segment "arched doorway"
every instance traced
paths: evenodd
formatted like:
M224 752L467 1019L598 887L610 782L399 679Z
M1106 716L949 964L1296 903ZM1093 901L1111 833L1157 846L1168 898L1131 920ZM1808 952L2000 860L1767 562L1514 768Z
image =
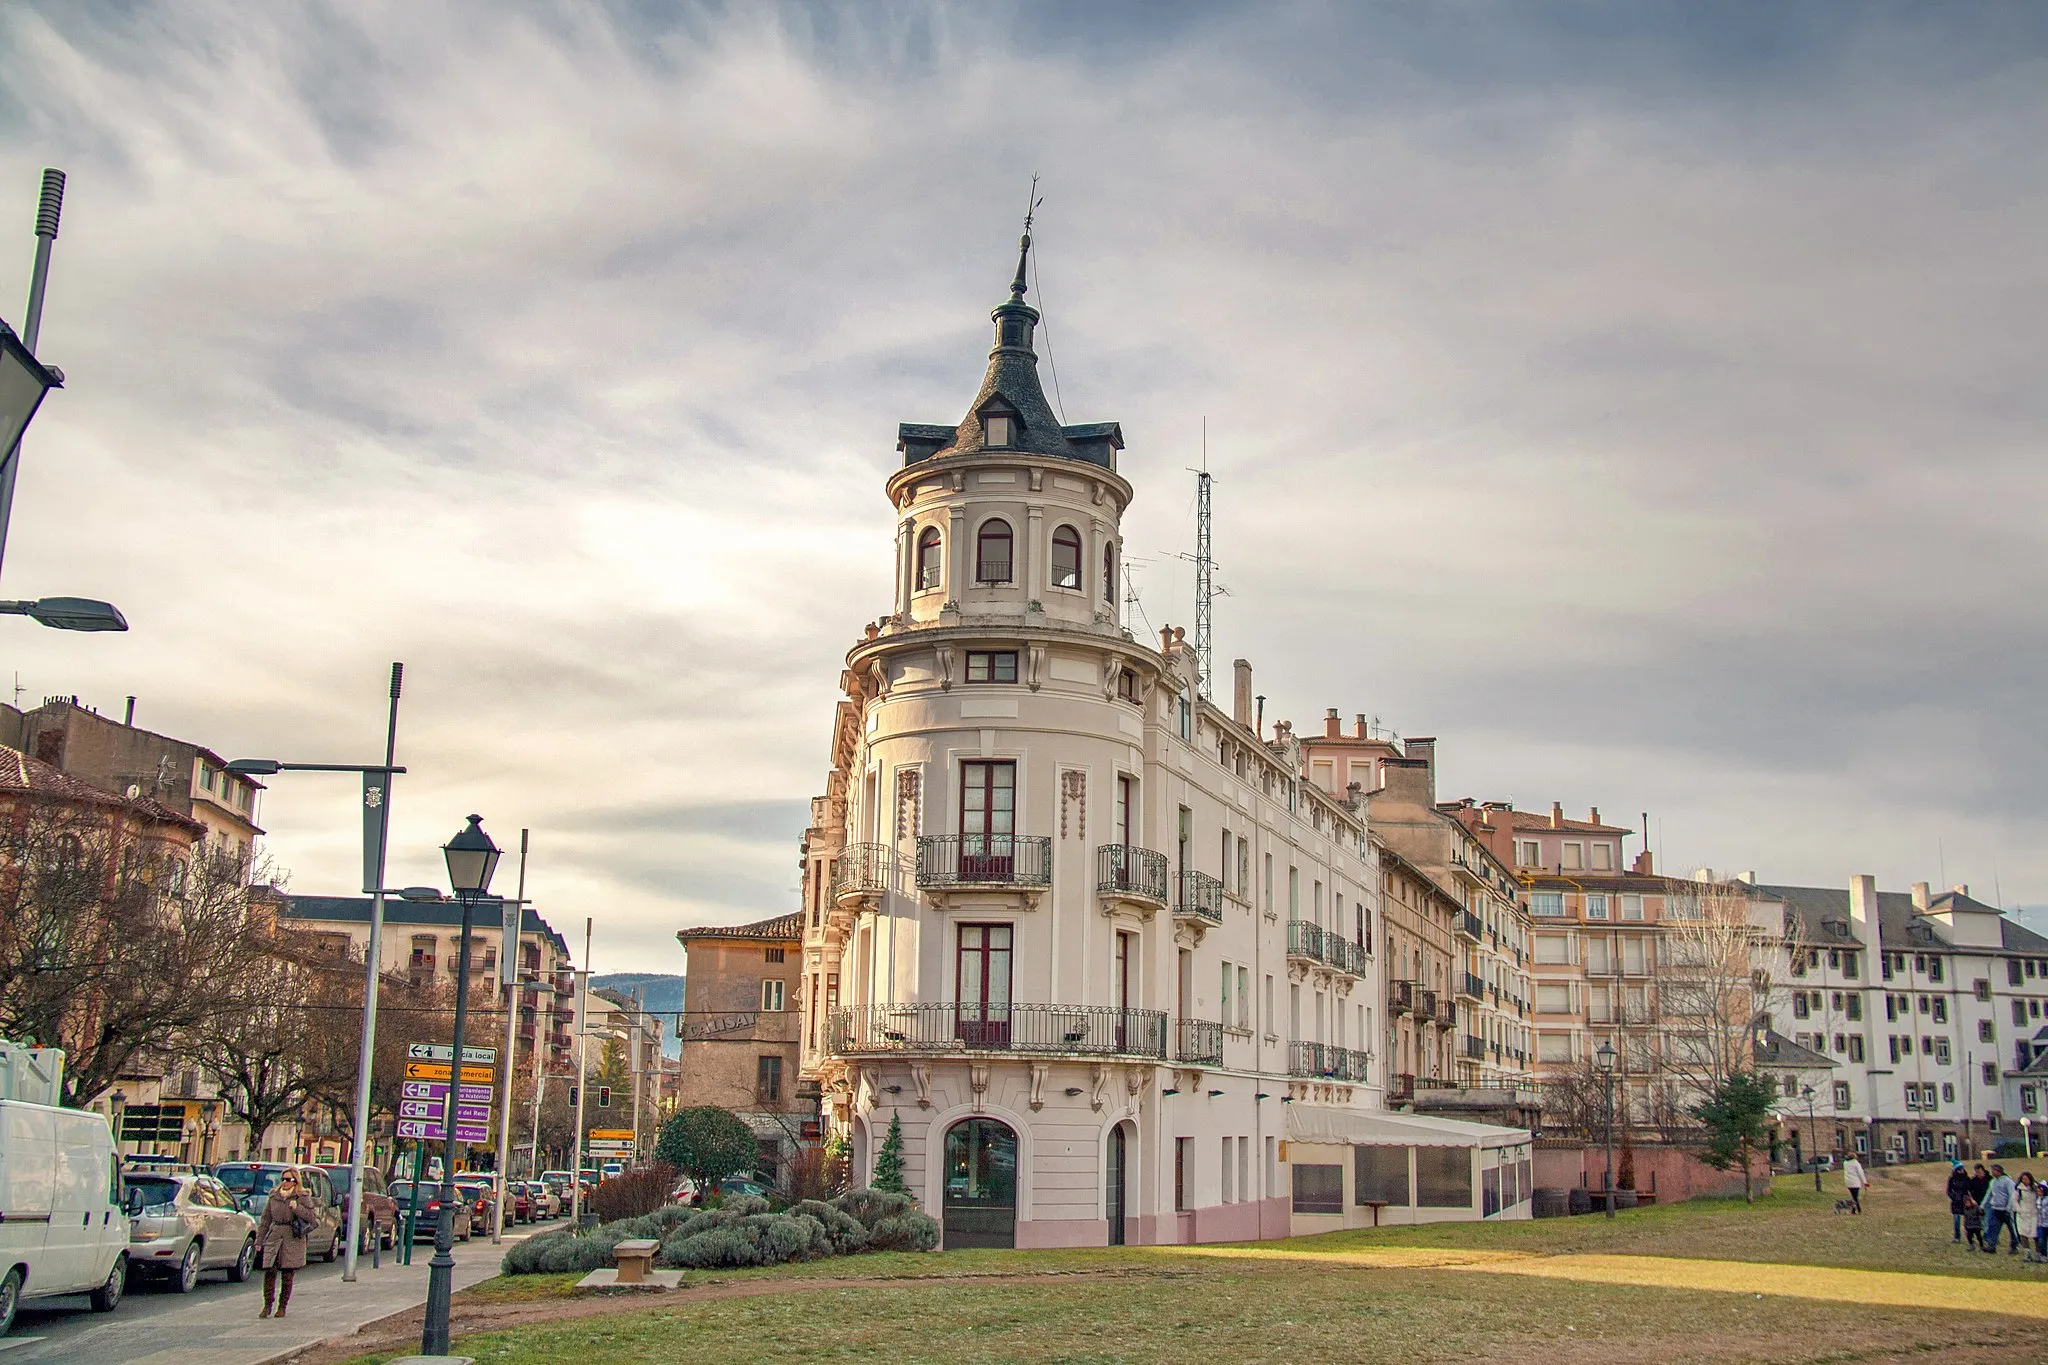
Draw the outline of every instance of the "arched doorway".
M1108 1224L1108 1245L1125 1245L1125 1228L1127 1213L1127 1150L1126 1125L1119 1123L1110 1130L1105 1168L1105 1211Z
M1017 1170L1017 1137L1008 1126L993 1118L972 1117L955 1124L945 1135L945 1184L943 1210L944 1245L948 1249L975 1247L1010 1248L1015 1245Z

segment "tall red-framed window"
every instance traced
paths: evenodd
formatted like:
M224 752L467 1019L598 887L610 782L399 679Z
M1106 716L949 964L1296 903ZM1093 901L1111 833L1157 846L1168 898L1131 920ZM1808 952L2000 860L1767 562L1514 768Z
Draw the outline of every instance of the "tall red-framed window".
M1012 582L1012 555L1013 537L1009 523L1000 519L992 519L982 524L977 535L976 582L999 584Z
M943 586L943 558L940 532L934 527L928 527L920 533L917 544L916 563L916 590L921 592L935 590Z
M1009 924L966 924L957 925L956 973L957 1035L968 1047L1005 1048L1009 1043L1013 930Z
M1061 525L1053 534L1051 552L1051 581L1053 587L1081 591L1082 547L1080 535L1073 526Z
M1013 870L1016 766L1010 761L967 761L962 764L959 829L960 833L959 869L962 881L1005 881Z

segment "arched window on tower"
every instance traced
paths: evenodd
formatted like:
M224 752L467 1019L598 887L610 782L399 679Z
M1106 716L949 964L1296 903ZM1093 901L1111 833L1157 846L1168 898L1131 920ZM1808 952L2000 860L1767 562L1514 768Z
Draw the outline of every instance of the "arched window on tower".
M943 570L940 533L936 527L928 527L919 534L916 567L917 592L929 591L941 588L943 581Z
M1117 599L1116 547L1113 541L1105 544L1103 559L1103 600L1114 605Z
M1012 529L1006 521L992 518L980 527L977 538L976 582L988 584L999 584L1012 582Z
M1057 528L1052 536L1051 561L1051 580L1054 587L1079 591L1081 587L1082 548L1079 534L1073 527L1064 525Z

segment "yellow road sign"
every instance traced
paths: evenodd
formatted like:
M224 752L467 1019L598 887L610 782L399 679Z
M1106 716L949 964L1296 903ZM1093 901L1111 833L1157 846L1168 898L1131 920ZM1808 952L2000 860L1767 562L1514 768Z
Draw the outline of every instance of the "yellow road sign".
M441 1062L408 1062L405 1067L405 1078L410 1080L449 1081L452 1064ZM494 1079L494 1068L486 1066L474 1066L466 1065L461 1068L461 1079L463 1083L490 1084Z
M589 1134L590 1139L601 1140L632 1141L635 1136L634 1130L620 1129L592 1129Z

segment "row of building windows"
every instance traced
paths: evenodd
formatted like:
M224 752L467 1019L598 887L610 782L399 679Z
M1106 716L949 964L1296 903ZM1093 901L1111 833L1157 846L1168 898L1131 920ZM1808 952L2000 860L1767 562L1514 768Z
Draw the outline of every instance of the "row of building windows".
M974 582L984 585L1002 585L1014 582L1014 535L1009 523L997 517L983 523L976 534ZM1049 586L1061 590L1082 591L1083 542L1080 533L1071 525L1061 525L1052 532ZM915 581L917 592L937 591L945 587L943 535L938 527L928 526L920 532L916 546ZM1102 599L1113 603L1116 599L1116 549L1112 542L1103 548Z

